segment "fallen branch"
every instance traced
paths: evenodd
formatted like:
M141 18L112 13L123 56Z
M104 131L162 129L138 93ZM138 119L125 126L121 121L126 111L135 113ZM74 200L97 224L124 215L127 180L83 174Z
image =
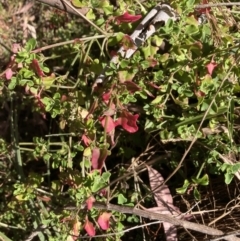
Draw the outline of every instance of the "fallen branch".
M108 203L106 204L99 202L94 202L93 205L94 208L101 210L118 211L116 212L131 214L150 219L151 220L157 220L170 223L174 225L183 227L183 228L199 232L205 234L215 236L221 236L221 238L226 240L229 241L240 241L240 238L233 236L235 233L225 234L223 231L213 228L207 226L202 224L199 224L183 220L177 219L177 217L165 214L157 213L148 210L144 210L132 207L126 206L116 205ZM65 210L75 210L78 208L74 207L66 207ZM81 207L80 209L81 209L85 207ZM236 232L237 235L239 233L237 232Z

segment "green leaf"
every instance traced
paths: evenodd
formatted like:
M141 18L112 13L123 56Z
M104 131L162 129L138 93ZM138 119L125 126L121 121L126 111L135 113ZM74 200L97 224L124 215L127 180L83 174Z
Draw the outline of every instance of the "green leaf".
M127 218L127 222L132 223L138 223L139 221L139 217L134 215L131 216Z
M17 85L17 81L16 77L12 77L10 82L8 86L9 91L10 90L13 90L16 86Z
M232 173L234 174L240 170L240 163L235 163L237 164L233 164L231 167Z
M151 40L152 41L150 42L156 46L160 47L163 43L164 39L156 35L155 34Z
M85 149L83 153L83 156L88 157L90 157L92 153L92 151L90 147L89 147L85 148Z
M152 46L152 45L148 43L148 44L146 47L142 47L141 50L143 52L145 60L146 59L150 57L153 57L157 52L159 48L155 46Z
M186 4L187 8L193 8L195 4L195 0L188 0Z
M198 26L192 25L188 25L187 27L186 25L185 32L185 33L191 36L192 35L194 35L199 32Z
M96 2L99 2L99 7L103 8L109 6L110 6L109 1L107 0L103 0L99 1ZM113 7L112 4L111 7Z
M42 102L46 107L45 106L45 110L49 112L52 108L54 104L54 102L51 98L45 97L41 100Z
M228 172L224 174L225 178L225 182L227 185L230 184L234 176L234 174L230 173L229 174Z
M175 55L175 57L178 62L186 60L187 58L185 52L186 54L187 50L181 49L180 46L176 46L178 45L174 46L173 47L173 52Z
M102 174L102 178L104 182L108 182L111 175L111 173L109 172L105 172Z
M226 163L223 163L219 168L220 170L224 172L228 170L227 169L231 168L231 165Z
M56 92L53 97L54 100L58 100L57 99L59 100L61 97L60 93L58 92Z
M98 26L100 26L104 24L105 22L104 18L100 18L96 20L95 19L95 24Z
M28 41L25 46L25 48L27 51L28 52L32 51L36 46L36 40L33 38L32 38L29 40Z
M98 191L106 185L106 183L101 182L101 179L99 178L95 178L94 181L93 185L91 187L91 191L95 193L96 192Z
M21 50L23 51L18 52L16 57L16 61L19 63L23 62L25 59L29 57L29 53L25 50Z
M145 61L141 61L140 66L141 64L141 67L143 70L149 68L151 63L150 62L149 60L143 60Z
M88 2L87 1L79 0L73 0L71 1L73 5L74 6L78 8L84 7L88 6Z
M86 15L86 18L90 20L95 20L96 17L95 14L94 14L92 9L90 9Z
M210 25L204 24L202 28L202 35L201 39L203 42L207 42L209 45L208 41L209 43L209 36L211 36L211 28L208 26Z
M118 71L118 77L121 82L130 81L134 78L135 75L136 74L128 70L121 70L123 71Z
M21 69L20 73L23 72L23 77L25 78L29 78L35 75L36 74L32 71L28 70L24 68L25 69Z
M167 61L168 60L169 60L170 53L169 55L169 53L165 53L161 55L158 59L161 63L163 63Z
M55 80L56 79L54 75L49 76L43 77L42 78L42 82L45 88L45 89L49 89L51 87Z
M176 189L176 192L179 194L184 194L187 190L190 184L190 183L187 179L183 181L185 182L184 183L182 187Z
M160 95L156 97L151 103L151 105L155 105L158 104L163 100L164 96L165 95Z
M196 200L200 200L201 198L201 196L197 188L195 186L194 191L193 193Z
M167 33L171 33L172 31L174 21L172 19L168 19L168 20L165 26L164 27L165 32Z
M199 25L198 20L193 16L195 15L191 15L191 16L186 18L186 23L192 26L195 26L197 30Z
M145 123L144 129L147 131L149 131L153 129L154 127L155 129L155 123L152 121L148 119L147 119Z
M104 11L105 15L112 15L114 10L113 5L109 6L106 6L101 9Z
M122 61L121 59L120 66L120 67L124 69L125 68L129 66L129 60L125 59L123 59Z
M201 185L205 186L209 184L209 178L207 174L206 174L201 178L197 178L193 177L192 180L195 184Z
M125 35L124 33L120 32L118 33L114 36L109 38L108 43L109 46L113 46L120 42L123 38Z
M127 202L127 199L122 195L124 194L119 194L118 197L118 204L122 205L123 204Z

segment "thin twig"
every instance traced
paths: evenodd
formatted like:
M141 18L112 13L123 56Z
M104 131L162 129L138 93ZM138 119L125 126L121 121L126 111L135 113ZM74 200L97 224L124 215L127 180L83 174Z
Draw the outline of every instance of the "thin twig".
M52 48L62 46L68 44L80 43L85 41L89 41L93 39L100 39L108 37L114 36L117 34L109 34L105 35L96 35L87 37L72 39L74 40L68 40L63 42L57 43L50 45L39 48L32 51L32 53L38 53ZM63 135L62 133L61 135Z

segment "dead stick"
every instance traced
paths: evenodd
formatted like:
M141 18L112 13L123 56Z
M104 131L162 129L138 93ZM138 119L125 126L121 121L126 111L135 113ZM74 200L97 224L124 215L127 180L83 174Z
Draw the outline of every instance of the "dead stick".
M123 206L111 204L106 204L98 202L95 202L93 205L94 208L115 211L123 213L134 214L138 216L139 216L153 220L159 220L161 221L170 223L177 226L181 226L187 229L193 230L196 231L210 235L216 235L216 236L220 235L224 235L225 234L221 231L204 225L191 222L183 220L180 220L175 217L169 215L157 213L151 211L138 209L139 208L134 208L126 206Z
M123 206L111 204L106 204L98 202L96 202L92 205L97 209L102 209L120 212L122 213L135 214L135 215L154 220L159 220L161 221L170 223L177 226L182 226L183 228L193 230L202 233L216 236L223 235L225 234L221 231L204 225L191 222L183 220L180 220L175 217L169 215L157 213L155 213L151 211L138 209L139 208L134 208L126 206ZM224 235L222 238L229 241L238 241L240 240L238 237L234 236L228 236L224 237Z

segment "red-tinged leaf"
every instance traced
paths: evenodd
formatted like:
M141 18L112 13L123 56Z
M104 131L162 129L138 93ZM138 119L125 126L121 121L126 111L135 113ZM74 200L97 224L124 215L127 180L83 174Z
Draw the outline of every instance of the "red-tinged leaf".
M137 49L137 48L132 39L129 35L124 35L124 37L122 39L121 43L125 51L127 51L129 49Z
M39 77L43 77L44 75L43 71L42 71L38 61L39 60L33 59L31 65L31 67L37 75Z
M148 85L158 90L162 89L160 88L162 87L157 86L155 83L151 82L149 82Z
M156 59L152 58L148 58L147 60L149 63L150 68L151 67L155 67L158 63L158 61Z
M216 68L217 64L216 62L212 61L206 66L206 67L208 71L209 74L212 75L214 69Z
M94 202L95 202L96 199L92 196L90 197L86 200L87 205L87 209L90 210L91 210L92 207Z
M131 23L137 21L142 18L142 15L132 15L127 12L123 13L125 14L116 17L115 19L118 24L125 23Z
M132 81L136 73L133 72L128 70L119 70L118 73L118 78L120 83L124 83L126 81Z
M98 221L97 221L99 225L103 230L107 230L109 227L109 222L111 215L110 213L105 212L103 213L99 216Z
M102 96L103 101L106 103L108 103L109 100L111 96L111 91L104 93Z
M107 193L107 189L101 189L99 192L100 196L107 197L108 191Z
M89 234L88 235L92 237L95 236L96 232L94 227L92 223L87 219L86 220L84 226L85 231Z
M92 151L92 158L91 160L92 166L94 170L97 169L98 169L98 161L100 157L100 149L98 148L94 148Z
M92 166L93 170L101 170L106 159L108 154L108 150L106 149L104 149L94 148L92 152L92 158L91 163L92 161Z
M12 78L13 74L13 72L11 68L7 68L5 74L5 76L6 80L10 80Z
M198 96L198 98L206 96L206 94L200 90L196 90L195 88L194 92L197 98Z
M151 92L146 89L145 91L148 96L154 98L156 97L151 93Z
M201 41L196 41L193 45L197 46L199 49L203 49L203 45Z
M104 149L101 149L100 153L100 157L98 163L98 169L101 170L108 155L108 151L105 147Z
M85 145L85 146L89 146L91 142L91 139L88 138L87 135L83 134L81 139Z
M130 113L124 110L123 110L120 117L115 121L115 126L121 125L127 132L132 133L134 133L139 130L138 129L137 123L136 123L139 116L138 114L133 115Z
M103 127L107 133L108 133L112 132L115 128L115 124L113 119L109 116L102 116L104 117L100 117L100 119L99 119Z
M122 84L126 86L127 90L131 93L136 93L134 92L138 91L142 89L135 83L131 81L126 81Z

